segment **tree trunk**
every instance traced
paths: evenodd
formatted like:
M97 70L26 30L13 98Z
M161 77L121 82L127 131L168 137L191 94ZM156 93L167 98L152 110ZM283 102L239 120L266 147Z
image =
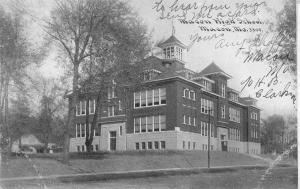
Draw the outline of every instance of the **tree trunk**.
M70 129L73 128L74 117L76 116L76 107L78 95L78 89L77 91L78 86L79 72L78 70L79 66L79 62L74 62L73 76L72 87L72 98L69 105L69 109L68 118L67 127L64 134L64 146L63 159L63 163L67 164L69 161L69 156L70 138Z
M87 93L86 95L86 99L85 97L86 103L86 131L87 131L85 144L86 146L87 152L91 152L92 151L91 147L92 149L92 142L91 144L89 138L92 132L92 129L90 132L89 121L89 98Z
M93 141L94 131L95 130L98 117L99 108L100 110L101 108L101 95L102 97L101 92L102 92L101 90L103 86L104 85L100 85L96 101L95 110L93 118L91 125L91 134L88 140L89 140L89 142L91 145Z

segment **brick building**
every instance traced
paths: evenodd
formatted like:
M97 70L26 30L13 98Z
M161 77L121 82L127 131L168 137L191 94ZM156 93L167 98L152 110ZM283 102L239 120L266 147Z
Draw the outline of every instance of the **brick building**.
M132 92L128 96L127 103L122 103L115 89L118 84L113 82L111 87L107 91L107 101L100 111L97 127L94 133L93 149L106 151L119 150L160 150L164 149L181 150L208 150L208 131L210 127L211 141L211 150L225 151L260 154L260 133L259 129L260 119L260 110L256 105L256 100L249 97L242 98L236 90L228 87L227 82L232 77L214 63L209 64L205 69L198 73L185 68L184 55L185 46L173 34L169 39L158 45L162 50L163 57L150 56L140 63L143 69L143 81L138 86L134 85L130 86ZM79 102L76 109L75 125L70 140L70 151L85 151L85 140L86 132L90 132L90 127L85 127L86 112L85 101L81 100L79 95ZM89 110L90 117L95 113L95 100L91 100Z

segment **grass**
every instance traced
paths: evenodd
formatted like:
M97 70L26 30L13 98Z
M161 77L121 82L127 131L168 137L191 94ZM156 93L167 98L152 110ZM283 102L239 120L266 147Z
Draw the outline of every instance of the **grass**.
M14 183L10 185L5 185L6 188L26 188L30 189L41 188L42 184L46 185L50 189L71 189L75 188L80 189L94 189L98 188L129 189L135 188L150 189L154 188L159 189L184 189L182 188L196 189L200 188L207 189L252 189L257 188L265 171L263 170L248 170L242 169L228 172L202 173L198 174L165 176L141 178L137 178L113 180L99 181L95 182L67 183L56 182L52 183L32 183L22 184ZM262 180L261 188L266 189L297 189L297 168L276 168L269 174L263 182Z
M131 152L123 152L109 153L105 152L93 153L70 153L70 164L68 165L62 164L60 160L60 154L41 154L31 155L30 160L19 157L3 157L1 164L1 178L28 176L36 176L43 175L41 176L60 174L88 173L99 172L124 171L128 171L152 169L177 168L206 167L207 165L207 153L203 151L133 151ZM249 165L266 165L265 161L247 156L247 155L238 153L213 151L211 154L211 166Z

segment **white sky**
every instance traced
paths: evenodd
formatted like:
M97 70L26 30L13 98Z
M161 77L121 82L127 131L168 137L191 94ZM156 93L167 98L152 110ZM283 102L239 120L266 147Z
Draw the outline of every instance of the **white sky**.
M222 69L233 77L229 82L229 86L239 91L241 90L240 82L251 75L255 78L266 72L267 66L262 63L252 63L245 64L241 63L241 59L234 57L235 51L234 49L214 49L215 40L203 42L196 43L188 53L186 52L185 56L186 66L191 69L199 72L213 61L222 68ZM130 4L135 8L137 12L149 28L149 32L153 30L153 35L152 40L155 42L170 36L172 28L171 21L162 20L158 19L159 15L152 8L156 0L129 0ZM276 113L276 114L287 115L295 113L295 110L290 99L288 97L284 98L279 98L270 100L262 98L258 99L258 104L263 110L262 115L269 115ZM31 14L37 17L42 18L49 16L49 12L53 4L53 0L27 0L26 2L30 7ZM58 77L64 72L57 65L55 58L56 55L54 51L49 53L49 55L45 60L40 70L46 77ZM174 24L176 31L176 37L185 44L189 44L189 36L195 32L197 32L203 36L208 34L196 29L195 26L189 26L180 24L178 21L174 20ZM33 40L39 41L41 35L41 31L37 23L32 23L31 28L29 33ZM266 0L267 4L271 9L277 11L283 7L283 0ZM232 41L241 40L251 35L247 34L230 34L226 33L225 38ZM266 19L271 20L275 17L272 12L267 12L265 13L261 13L260 19L262 20ZM241 96L253 96L255 95L253 90L244 90ZM223 2L214 0L215 1L206 1L210 3L213 2L218 3ZM284 77L283 81L285 82L291 78ZM10 2L7 0L0 0L5 3ZM167 4L168 0L162 0ZM230 0L229 2L235 3L231 0ZM187 1L179 1L183 3Z

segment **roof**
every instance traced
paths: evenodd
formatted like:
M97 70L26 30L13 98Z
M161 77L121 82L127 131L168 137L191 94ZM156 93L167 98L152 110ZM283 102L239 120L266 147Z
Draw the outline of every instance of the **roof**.
M167 40L159 44L158 43L158 47L163 47L170 44L176 44L184 48L186 48L186 46L173 35L171 35Z
M200 76L204 75L217 74L219 73L227 77L227 78L231 78L231 76L225 72L218 66L213 62L210 64L199 73L199 75L202 75Z

